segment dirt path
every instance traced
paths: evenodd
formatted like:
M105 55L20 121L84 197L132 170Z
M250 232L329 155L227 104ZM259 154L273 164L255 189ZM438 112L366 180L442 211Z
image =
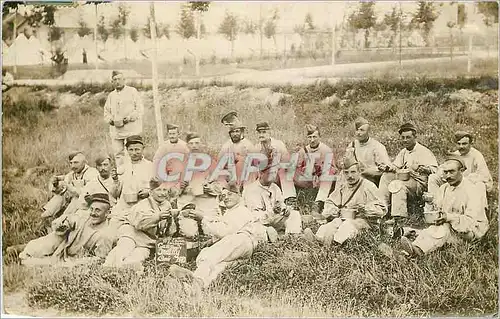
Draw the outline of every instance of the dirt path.
M312 84L319 80L326 80L330 82L338 82L341 78L352 77L356 77L356 74L363 74L364 72L371 71L395 68L399 68L399 61L386 61L384 62L374 62L331 65L301 68L285 69L266 71L259 71L247 69L240 70L236 73L228 75L187 79L161 79L159 83L173 85L191 83L209 83L215 81L230 82L236 84L261 84L278 85L291 84L295 85L306 84ZM35 80L16 80L15 83L19 85L47 85L51 86L64 85L71 85L81 83L98 83L107 82L109 78L101 76L103 70L97 71L96 76L91 75L92 70L82 70L80 71L71 71L74 73L72 77L65 76L65 80L55 79L45 80L41 79ZM435 63L446 63L450 61L449 57L433 58L406 60L402 60L402 68L422 64ZM468 57L464 56L454 57L454 62L462 62L466 63ZM475 52L474 58L486 57L485 53L481 52ZM151 84L151 79L143 79L138 81L143 84ZM82 76L77 72L84 72L86 76Z

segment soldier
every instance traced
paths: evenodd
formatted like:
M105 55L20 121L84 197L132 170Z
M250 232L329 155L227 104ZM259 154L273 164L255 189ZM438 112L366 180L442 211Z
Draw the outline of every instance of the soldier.
M104 121L108 124L115 158L119 166L124 163L123 157L125 156L124 148L124 144L127 138L134 135L141 135L143 130L143 124L142 120L144 111L144 107L140 95L136 89L125 84L125 80L123 74L119 71L112 71L112 83L115 89L108 95L104 108Z
M380 164L379 169L384 172L381 178L379 188L384 199L386 206L391 209L391 216L401 220L403 222L407 219L408 215L407 201L411 199L415 199L422 196L427 189L428 176L437 171L437 161L433 153L427 148L417 142L417 131L415 126L410 123L405 123L399 128L399 133L405 147L400 151L392 164ZM400 178L406 180L396 180L396 173L398 169L407 169L409 172L409 177Z
M253 147L253 143L246 138L245 135L246 126L243 126L238 118L236 111L231 111L222 117L221 122L230 130L228 131L230 139L223 145L219 154L219 161L225 155L232 154L234 157L237 177L239 178L243 169L244 165L245 159L248 153L252 151ZM242 181L238 181L241 183Z
M165 167L159 167L160 164L163 157L170 153L176 153L187 154L189 153L189 149L186 142L180 139L180 130L178 125L172 124L167 124L167 128L168 140L158 147L153 158L154 173L157 177L159 172L165 172L168 174L179 171L181 166L175 161L170 161L166 163Z
M89 199L91 204L89 209L79 209L76 213L67 216L56 226L54 231L43 237L30 241L19 255L23 265L55 264L69 259L80 259L90 256L104 259L111 250L115 236L114 231L110 226L107 218L110 206L109 197L107 193L97 193L91 195Z
M245 206L249 208L261 221L263 225L273 227L278 231L285 230L286 233L290 233L297 234L302 232L302 222L300 212L284 201L284 196L280 189L271 177L271 169L268 167L259 173L259 179L245 187L242 195Z
M361 230L371 228L376 220L383 217L387 211L382 199L377 188L371 181L361 178L361 171L359 163L350 158L345 158L342 169L347 181L334 191L328 198L325 204L325 208L322 215L327 222L319 228L315 236L309 228L304 230L304 234L308 239L317 240L326 245L329 245L334 242L340 244L344 243L348 239L354 238Z
M463 160L467 168L463 173L464 177L475 184L481 189L483 189L482 194L484 204L487 205L486 200L486 192L491 192L493 185L492 177L489 170L483 155L477 149L472 146L474 139L471 133L462 131L455 132L455 140L458 149L454 152L452 154L457 156ZM429 177L428 187L430 195L437 196L439 189L439 187L445 183L442 175L443 173L441 167L436 174L431 174Z
M268 161L268 165L277 165L280 163L287 163L290 159L290 155L284 143L280 140L275 139L271 137L271 128L267 122L261 122L256 125L256 130L258 135L259 141L254 147L254 150L267 156ZM293 180L288 180L287 175L283 169L278 170L279 183L285 200L285 204L289 205L297 209L296 196L296 192ZM272 163L277 160L277 163Z
M298 192L307 189L312 190L315 194L315 200L312 211L313 215L320 215L323 209L325 200L326 200L333 186L333 181L319 181L323 172L325 159L330 161L329 165L331 174L335 173L333 152L331 148L322 142L320 140L320 132L317 126L311 125L306 125L306 131L309 144L299 150L299 156L297 168L297 172L295 176L294 182ZM310 161L314 162L314 168L310 175L308 171L307 166ZM319 154L319 158L315 159L314 155Z
M443 173L446 183L441 186L435 201L439 217L434 224L421 231L413 243L406 237L401 238L404 252L410 257L422 255L433 251L447 243L455 244L459 244L464 241L471 241L479 239L485 235L489 228L488 220L485 213L485 207L481 199L480 193L484 190L464 177L464 173L467 169L465 162L461 157L455 155L447 158L442 167Z
M386 149L384 145L370 136L370 123L365 119L360 117L355 120L355 126L356 130L355 135L355 140L350 143L346 152L346 157L351 156L354 160L359 162L363 177L371 181L378 186L381 177L383 173L379 168L390 164L391 162Z
M220 217L200 217L203 225L213 236L215 244L202 250L196 260L197 269L193 272L175 265L172 265L169 270L171 274L179 278L187 277L193 279L194 283L201 288L207 288L217 277L221 273L229 266L235 262L242 259L251 257L255 249L259 243L267 242L269 237L267 230L243 203L240 193L240 186L231 183L225 187L221 195L221 200L223 200L227 209L224 215ZM270 234L274 231L270 229Z
M134 135L127 138L125 145L130 158L130 161L118 167L117 172L120 176L122 181L121 194L116 205L111 212L110 217L113 222L117 222L119 224L123 221L128 210L139 201L149 196L149 182L153 176L152 162L144 158L143 154L144 150L144 142L142 137L138 135Z

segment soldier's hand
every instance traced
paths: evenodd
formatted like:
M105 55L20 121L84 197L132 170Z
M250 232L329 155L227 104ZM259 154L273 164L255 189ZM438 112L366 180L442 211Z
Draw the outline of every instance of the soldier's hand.
M389 166L385 164L381 163L377 165L378 170L383 172L387 172L389 168Z
M435 220L435 225L439 225L438 226L443 224L447 222L448 221L447 218L447 214L443 212L442 211L439 218Z
M167 219L172 216L171 211L172 210L168 210L164 211L161 211L159 215L160 219L160 220L164 220Z
M146 189L141 189L138 193L139 200L140 199L144 199L149 197L149 191Z
M117 172L117 168L115 167L114 166L111 170L111 174L110 174L112 178L114 181L118 181L119 178Z
M126 124L130 122L129 118L128 117L124 117L126 118L123 118L123 123Z
M182 181L184 182L181 182L180 187L181 191L184 191L186 187L190 184L186 181Z
M114 126L114 121L112 120L110 120L109 123L111 126Z

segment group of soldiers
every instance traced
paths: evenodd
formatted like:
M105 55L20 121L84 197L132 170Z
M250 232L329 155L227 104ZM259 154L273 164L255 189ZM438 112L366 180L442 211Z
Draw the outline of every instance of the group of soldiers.
M269 159L268 164L246 180L210 179L214 165L203 171L196 171L189 180L166 182L159 178L158 171L183 172L186 162L170 162L162 168L162 159L169 153L195 154L205 152L201 135L191 132L181 139L179 125L167 124L168 138L157 150L152 161L144 158L145 141L141 135L144 108L137 90L125 84L124 75L113 70L112 79L115 89L109 94L104 109L104 119L109 126L114 154L98 156L93 167L89 166L83 151L69 154L70 173L62 176L54 176L50 183L51 200L43 207L42 217L51 221L49 235L30 241L19 249L19 257L24 265L54 264L69 261L76 263L97 259L104 260L103 266L114 267L134 266L142 269L142 263L154 253L155 243L159 238L179 236L192 239L203 235L209 238L196 258L197 269L193 272L176 265L170 267L171 275L179 277L189 277L202 287L207 287L228 265L251 256L258 244L277 241L283 232L300 240L314 241L324 245L340 245L347 240L353 240L361 231L385 224L401 241L402 252L409 257L417 257L447 244L478 240L488 231L487 194L492 188L492 178L483 156L472 145L474 141L471 133L459 131L454 137L458 149L440 165L431 151L417 141L418 129L411 123L402 124L398 132L404 147L392 162L384 145L370 136L370 123L362 117L355 120L354 141L348 145L340 165L333 164L332 149L322 142L319 127L306 125L307 145L297 150L296 171L291 179L280 170L273 175L273 157L284 163L294 158L283 142L273 137L270 125L266 121L256 125L259 142L254 144L245 137L246 129L235 110L223 115L221 121L228 131L229 139L223 146L218 156L233 154L237 172L241 170L249 153L262 153ZM421 212L409 210L409 202L425 202L424 215L429 227L418 229L412 227L412 215ZM305 192L314 198L310 215L299 211L297 195ZM306 219L315 220L320 226L316 233L302 226ZM321 177L326 166L336 176L335 180L326 180ZM409 233L417 237L413 242L409 238Z

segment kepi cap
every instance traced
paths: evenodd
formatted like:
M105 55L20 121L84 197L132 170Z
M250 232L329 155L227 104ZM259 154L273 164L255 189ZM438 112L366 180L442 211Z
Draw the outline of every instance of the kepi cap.
M266 130L270 130L270 127L268 123L266 122L261 122L256 125L256 131Z
M126 140L125 146L127 147L132 144L140 144L144 145L144 142L142 136L138 135L133 135L129 137Z
M68 156L69 161L70 161L76 156L80 154L84 156L84 155L82 151L72 151Z
M416 127L411 123L408 122L401 125L398 131L400 135L403 132L408 131L412 131L416 133L417 131Z
M179 126L175 124L167 124L167 132L168 130L179 129Z
M473 140L473 137L471 133L464 131L456 131L454 137L455 137L455 141L457 142L463 138L466 137L468 137L470 142L474 141Z
M319 130L317 126L311 124L307 124L306 127L307 136L308 135L310 135L317 131L319 132Z
M88 198L89 204L93 203L94 202L99 202L104 203L110 205L109 195L106 193L93 193L95 194L91 194Z
M366 120L366 119L362 117L358 117L357 119L356 117L354 124L355 122L355 128L357 129L362 126L368 124L369 124L368 120Z
M344 157L342 162L341 164L341 168L345 170L355 165L356 165L360 163L353 158L351 157Z
M190 132L186 134L186 142L188 142L193 139L198 138L200 138L200 135L198 133L194 132Z
M123 74L122 72L117 70L113 70L112 73L111 78L114 78L116 75Z
M235 117L237 120L238 115L236 111L231 111L222 116L221 121L222 124L230 123L234 122Z
M465 163L462 158L456 155L452 154L446 157L445 162L448 161L456 161L460 163L464 170L467 169Z
M230 182L223 188L233 193L240 195L241 193L241 187L237 183L231 182Z

